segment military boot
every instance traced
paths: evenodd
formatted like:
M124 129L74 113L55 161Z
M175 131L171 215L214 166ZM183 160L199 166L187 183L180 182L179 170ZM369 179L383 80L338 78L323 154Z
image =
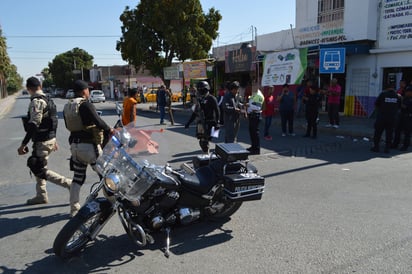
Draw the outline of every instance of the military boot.
M80 208L79 198L80 194L81 185L80 185L76 183L72 183L70 189L70 215L71 217L75 216L78 212Z

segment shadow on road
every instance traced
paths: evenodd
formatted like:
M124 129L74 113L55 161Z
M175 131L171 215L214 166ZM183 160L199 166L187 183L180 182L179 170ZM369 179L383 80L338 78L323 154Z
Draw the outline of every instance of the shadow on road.
M90 273L102 273L109 272L112 268L131 263L138 257L145 255L145 251L151 250L157 252L158 259L162 259L166 260L161 251L165 246L165 234L160 232L154 236L155 243L146 247L140 248L135 245L126 234L119 236L113 236L99 235L95 242L91 243L78 257L74 257L65 261L53 255L50 255L42 259L28 264L26 270L9 270L3 266L4 273ZM171 244L170 251L172 255L180 255L199 250L223 243L232 239L231 230L222 229L222 222L202 222L192 225L173 229L171 235ZM44 253L51 254L53 250L49 249ZM134 262L137 266L137 262Z
M61 207L68 207L68 204L59 205L36 207L29 207L26 205L16 205L10 206L0 207L0 216L3 216L0 219L0 239L32 228L41 228L59 221L65 220L68 218L68 214L55 214L48 216L31 216L20 218L5 218L4 215L9 214L21 213L23 212L44 210L52 208Z

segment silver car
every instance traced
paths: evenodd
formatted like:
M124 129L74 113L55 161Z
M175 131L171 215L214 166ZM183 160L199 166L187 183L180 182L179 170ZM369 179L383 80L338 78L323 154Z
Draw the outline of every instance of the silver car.
M100 90L93 90L89 92L91 93L90 94L89 101L93 103L104 102L105 102L106 99L104 93Z

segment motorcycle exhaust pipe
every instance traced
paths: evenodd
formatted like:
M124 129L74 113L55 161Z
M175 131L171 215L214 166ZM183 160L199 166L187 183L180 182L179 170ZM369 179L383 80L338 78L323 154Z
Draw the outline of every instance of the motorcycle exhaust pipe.
M142 227L139 225L133 222L129 222L129 232L133 239L136 244L141 247L146 246L147 242L146 234ZM138 233L141 240L141 241L135 236L136 234L137 233Z

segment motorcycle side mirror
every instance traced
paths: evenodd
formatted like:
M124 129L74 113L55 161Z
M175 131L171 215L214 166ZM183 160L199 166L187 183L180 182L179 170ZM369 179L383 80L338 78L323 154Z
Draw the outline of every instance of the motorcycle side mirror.
M130 148L136 147L135 146L138 142L138 140L134 139L133 139L129 141L128 146Z

